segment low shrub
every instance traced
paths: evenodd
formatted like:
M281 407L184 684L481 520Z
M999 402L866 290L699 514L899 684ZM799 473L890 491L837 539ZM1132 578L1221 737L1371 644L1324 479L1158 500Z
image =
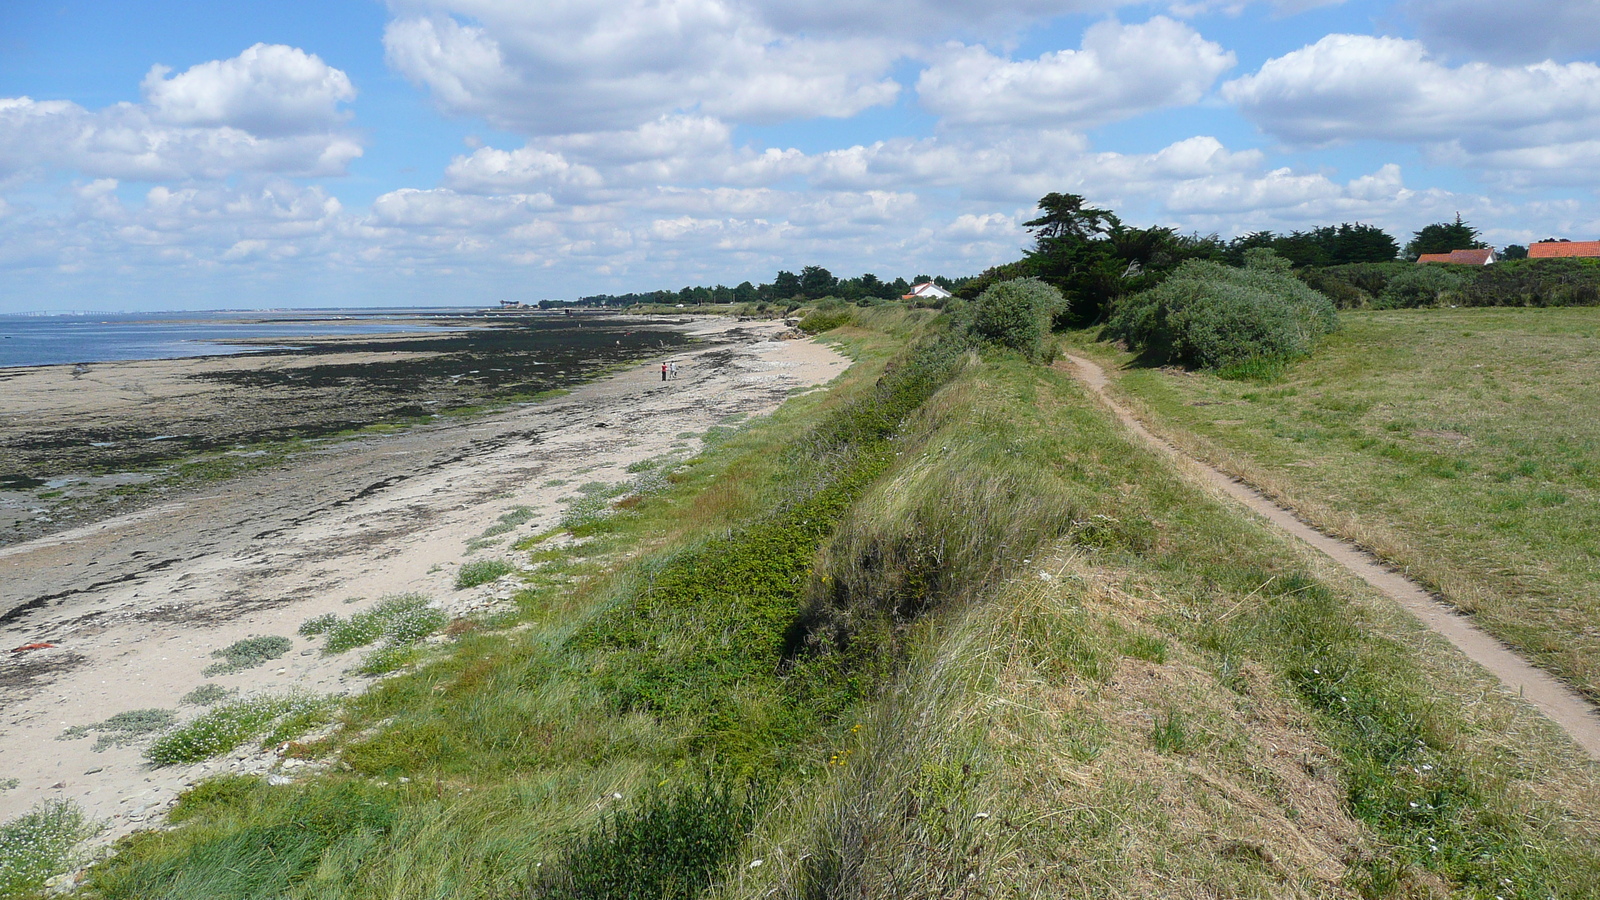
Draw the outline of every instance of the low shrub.
M48 800L37 805L24 815L0 825L0 897L23 897L41 890L49 878L66 870L70 866L73 846L93 833L94 829L78 806L68 801Z
M807 314L798 324L799 329L809 334L816 334L835 329L851 323L854 317L852 311L848 308L826 310L819 308Z
M1416 268L1415 264L1395 261L1378 263L1356 263L1318 268L1310 267L1296 271L1297 276L1309 286L1329 297L1339 309L1353 309L1371 305L1382 293L1393 278Z
M1382 291L1371 305L1379 309L1417 308L1435 306L1451 301L1453 295L1469 282L1471 277L1463 267L1445 264L1416 265L1390 279Z
M268 661L282 657L293 647L292 639L279 636L261 636L242 640L210 654L222 661L206 667L201 674L207 677L230 674L258 666Z
M1054 316L1065 309L1065 302L1058 290L1035 278L1024 278L995 283L978 296L965 311L967 329L973 339L980 343L1015 349L1031 360L1040 361L1046 357L1046 342Z
M1469 279L1457 290L1453 301L1463 306L1563 307L1600 305L1600 260L1579 259L1508 260L1474 269Z
M1160 286L1117 302L1106 330L1106 337L1121 338L1153 363L1176 361L1190 367L1216 369L1256 359L1287 360L1310 354L1320 336L1337 329L1337 315L1332 302L1293 276L1261 267L1241 269L1207 261L1191 260L1184 263Z

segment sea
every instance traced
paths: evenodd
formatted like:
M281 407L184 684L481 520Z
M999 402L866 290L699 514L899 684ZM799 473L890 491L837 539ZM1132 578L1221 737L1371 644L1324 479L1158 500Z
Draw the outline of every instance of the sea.
M481 308L367 308L345 309L24 315L0 315L0 368L237 354L295 347L295 339L315 336L418 332L477 325L485 319ZM238 343L245 340L274 342L266 345Z

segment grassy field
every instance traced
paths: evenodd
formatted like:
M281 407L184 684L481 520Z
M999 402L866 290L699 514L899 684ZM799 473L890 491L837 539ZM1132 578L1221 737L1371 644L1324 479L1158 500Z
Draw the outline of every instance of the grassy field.
M1344 329L1276 382L1227 381L1205 374L1132 368L1119 372L1116 385L1179 442L1286 501L1311 521L1363 544L1435 589L1498 636L1595 699L1600 695L1600 484L1600 310L1586 309L1474 309L1344 313ZM1127 359L1079 334L1076 344L1112 363Z
M871 310L834 335L860 362L832 391L797 397L772 417L735 430L673 476L670 488L573 527L588 542L565 550L530 549L541 565L511 616L452 625L455 640L350 704L341 735L291 752L334 762L329 773L277 788L250 778L214 778L188 793L172 815L179 828L136 836L91 873L82 893L95 898L270 898L1449 897L1577 900L1600 879L1600 783L1550 726L1501 693L1413 622L1316 557L1179 479L1164 460L1123 433L1065 372L931 338L909 354L927 319Z

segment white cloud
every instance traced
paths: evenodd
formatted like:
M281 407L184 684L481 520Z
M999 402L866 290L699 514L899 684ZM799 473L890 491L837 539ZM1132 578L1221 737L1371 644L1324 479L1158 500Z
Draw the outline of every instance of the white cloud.
M570 163L562 154L530 147L509 151L486 147L477 150L470 155L455 157L445 171L445 185L460 191L480 194L598 187L602 182L600 174L592 167Z
M1051 52L1033 60L1012 61L995 56L983 47L953 47L923 70L916 85L921 105L951 122L963 124L1047 124L1085 129L1159 108L1196 103L1222 73L1237 63L1234 54L1207 40L1187 25L1161 16L1140 25L1124 25L1114 20L1097 23L1085 33L1082 49Z
M1553 58L1560 59L1600 51L1600 4L1589 0L1523 0L1512 7L1499 0L1409 0L1401 7L1416 22L1421 37L1431 46L1476 58L1502 62L1537 62Z
M1295 144L1320 145L1363 139L1421 143L1439 158L1466 165L1484 165L1510 152L1532 167L1558 164L1566 155L1547 150L1591 139L1600 127L1600 66L1587 62L1560 64L1552 62L1503 67L1477 62L1450 67L1431 57L1419 41L1355 35L1329 35L1312 45L1266 62L1258 72L1226 83L1222 94L1267 132Z
M141 86L154 120L171 125L237 128L258 136L269 137L324 132L342 123L346 117L338 105L353 100L357 94L346 74L297 48L257 43L233 59L204 62L168 79L169 68L157 65L150 70Z
M233 59L201 64L169 79L161 67L153 68L143 84L149 103L119 103L94 112L68 101L0 97L0 177L65 170L96 177L151 181L224 178L244 172L315 177L342 174L349 162L363 154L360 141L342 127L344 115L337 106L355 95L345 74L294 48L256 45Z
M754 9L722 0L589 0L585 2L524 3L519 0L408 2L385 30L384 41L390 66L429 90L438 104L452 114L481 115L500 127L535 134L562 134L629 129L667 114L701 112L745 123L852 114L895 100L900 86L884 75L907 43L878 36L815 38L778 32L764 23Z

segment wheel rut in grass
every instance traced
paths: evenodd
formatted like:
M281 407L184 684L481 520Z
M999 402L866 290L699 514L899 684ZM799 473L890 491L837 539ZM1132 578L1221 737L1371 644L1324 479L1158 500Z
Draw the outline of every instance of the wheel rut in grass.
M1524 698L1571 737L1592 760L1600 761L1600 714L1592 704L1561 681L1532 664L1412 580L1353 543L1315 529L1253 487L1192 456L1151 432L1127 409L1110 396L1106 372L1094 362L1074 355L1067 355L1077 375L1122 422L1141 439L1174 459L1192 464L1206 482L1217 487L1283 531L1312 546L1384 594Z

